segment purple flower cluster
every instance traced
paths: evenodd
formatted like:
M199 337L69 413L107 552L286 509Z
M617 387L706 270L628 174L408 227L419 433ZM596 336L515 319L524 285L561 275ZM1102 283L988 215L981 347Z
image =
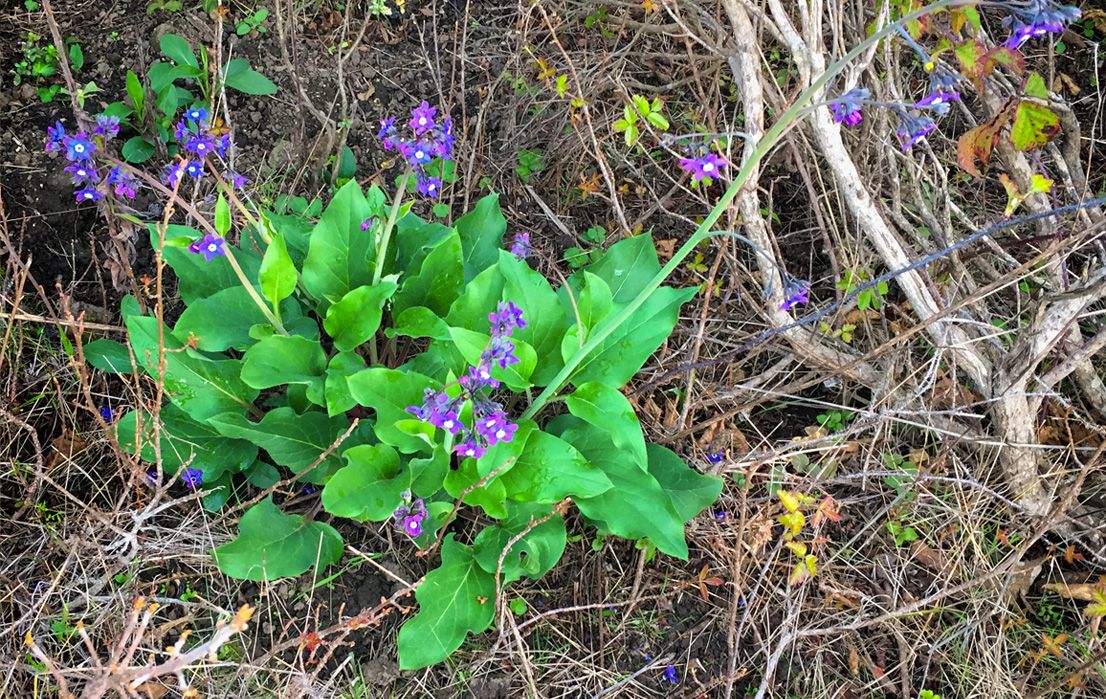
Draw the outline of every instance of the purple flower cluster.
M393 514L396 529L412 538L416 538L422 534L423 520L430 515L421 497L411 502L412 491L404 491L402 495L403 503Z
M787 278L784 290L784 302L780 305L780 310L790 310L798 305L807 303L809 300L810 285L808 281L792 278Z
M226 256L225 241L222 237L209 233L202 238L192 242L188 247L190 253L204 255L206 261L210 262L217 256Z
M49 152L63 151L66 159L70 164L63 169L72 175L73 183L76 188L75 197L77 202L95 202L104 198L103 192L99 191L100 176L92 155L102 149L105 143L113 139L119 132L119 118L99 115L91 137L85 130L68 135L60 120L47 129L47 141L44 148ZM139 185L137 179L128 173L123 176L115 172L120 169L115 167L108 179L107 184L115 187L115 194L133 199Z
M836 123L843 123L850 128L862 122L862 103L870 97L870 91L863 88L853 88L829 103Z
M208 120L209 114L205 107L193 107L185 112L181 120L175 125L173 133L183 151L192 154L191 159L185 162L169 163L162 168L161 181L170 187L177 187L183 175L199 180L205 176L205 164L209 156L217 155L220 159L225 158L227 149L232 145L229 133L218 134L210 129ZM249 180L234 171L228 170L223 173L223 179L233 188L242 188Z
M1061 34L1067 25L1080 19L1081 11L1078 7L1057 5L1053 0L1028 0L1023 8L1012 4L1008 6L1012 14L1003 19L1003 25L1012 30L1012 35L1003 45L1008 48L1017 49L1030 39L1044 36L1048 34Z
M424 101L412 111L408 124L414 136L408 139L401 138L397 132L396 117L391 117L381 120L381 127L378 136L385 150L397 150L413 169L417 179L417 192L430 198L438 197L443 184L440 178L429 176L424 169L436 157L446 161L451 159L454 140L450 115L446 115L440 124L436 120L437 110Z
M463 390L457 397L451 397L443 390L426 389L422 406L408 406L407 410L418 418L459 437L459 443L454 446L453 451L465 458L478 459L487 453L487 449L501 442L510 442L518 428L517 424L511 421L500 403L488 399L481 389L495 389L501 384L491 373L493 366L504 368L520 361L514 353L515 344L509 339L515 328L525 328L528 324L522 319L522 310L511 302L500 302L496 311L490 314L491 337L476 366L471 367L458 381ZM466 426L459 416L467 401L472 403L472 428Z

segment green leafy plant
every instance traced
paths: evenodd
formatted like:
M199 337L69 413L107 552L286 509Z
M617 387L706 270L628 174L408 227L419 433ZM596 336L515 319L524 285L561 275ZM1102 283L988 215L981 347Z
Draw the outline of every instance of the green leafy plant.
M259 33L264 33L266 30L262 24L268 16L269 12L266 8L259 8L245 14L235 27L237 35L242 36L256 30Z
M172 139L174 124L182 108L194 104L197 98L185 87L177 85L177 81L194 80L199 88L202 102L210 105L212 95L219 91L219 85L209 77L213 74L220 76L226 88L252 95L267 95L277 92L277 86L250 67L247 59L235 58L213 73L209 71L209 55L201 45L199 59L184 39L174 34L165 34L160 41L161 53L171 61L153 63L144 79L128 69L125 85L129 101L111 103L103 112L104 116L118 117L122 124L138 132L126 140L120 153L128 163L141 164L157 155L163 161L177 153Z
M545 163L539 151L525 149L518 151L517 158L518 165L515 169L522 181L528 183L532 175L545 168Z
M917 533L911 526L904 526L897 518L886 522L886 527L888 531L894 539L895 545L900 547L905 544L920 539Z
M879 310L881 302L890 289L886 282L881 282L873 288L866 288L857 295L857 307L861 310ZM845 278L836 283L837 288L843 290L846 294L851 293L869 280L871 276L864 272L855 273L846 269Z
M582 240L592 244L589 248L571 247L565 250L563 257L568 263L571 268L579 268L589 263L598 261L602 255L601 245L605 242L607 231L601 226L593 226L580 236Z
M830 433L839 431L855 418L855 413L847 410L839 409L830 409L825 412L817 415L815 420Z
M60 64L57 48L51 43L39 44L43 37L29 31L21 40L19 49L23 59L16 62L12 70L14 85L18 86L25 80L34 80L40 102L49 103L62 89L60 85L50 83L47 79L55 75ZM70 37L65 40L71 66L78 72L83 66L84 60L83 53L75 37Z
M182 6L181 0L151 0L146 7L146 14L151 15L156 11L160 11L175 12L180 10Z
M652 102L640 95L632 95L632 105L624 105L624 117L613 124L614 131L623 133L625 142L628 147L634 146L640 138L641 133L639 125L640 121L647 121L655 127L663 131L667 131L669 127L669 121L662 115L663 105L659 98L654 98Z

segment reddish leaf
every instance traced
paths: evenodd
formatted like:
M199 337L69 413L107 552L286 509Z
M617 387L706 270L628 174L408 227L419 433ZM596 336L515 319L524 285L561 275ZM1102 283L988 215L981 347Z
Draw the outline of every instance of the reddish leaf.
M811 573L806 563L800 560L795 566L789 578L788 583L789 586L795 586L801 584L811 578Z
M975 164L977 160L988 166L992 150L998 141L998 133L987 123L976 127L964 133L958 141L957 154L957 160L963 170L976 177L982 177Z
M981 84L980 80L983 76L986 64L985 57L987 53L986 47L978 41L973 39L964 42L956 47L956 54L963 74L980 88Z
M1001 64L1006 66L1019 75L1025 74L1025 57L1019 52L1004 46L999 46L989 51L987 55L987 65L985 74L989 76L997 64Z
M1011 140L1016 149L1024 151L1045 145L1049 140L1059 132L1059 117L1046 107L1024 99L1018 105L1011 130Z

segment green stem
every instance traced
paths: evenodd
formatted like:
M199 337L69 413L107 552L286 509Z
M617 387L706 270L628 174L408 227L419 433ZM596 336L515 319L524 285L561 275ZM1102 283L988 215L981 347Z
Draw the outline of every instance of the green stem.
M270 310L265 302L259 295L254 287L249 281L234 256L232 250L227 250L225 257L243 286L266 318L281 335L288 336L289 334L285 329L277 316Z
M406 192L407 182L412 171L409 167L400 182L387 219L381 234L380 243L377 250L372 284L374 288L381 280L390 237L398 215L403 196Z
M546 387L523 414L521 419L531 419L568 381L574 371L598 346L639 309L652 294L697 246L702 240L722 232L712 232L711 228L744 185L753 171L780 139L784 133L801 114L806 106L835 75L872 45L895 31L897 24L904 24L952 4L972 4L963 0L940 0L933 4L902 17L897 23L890 23L859 44L835 62L800 95L764 135L718 202L687 241L636 297L609 322L595 330L584 346L567 361L565 366Z

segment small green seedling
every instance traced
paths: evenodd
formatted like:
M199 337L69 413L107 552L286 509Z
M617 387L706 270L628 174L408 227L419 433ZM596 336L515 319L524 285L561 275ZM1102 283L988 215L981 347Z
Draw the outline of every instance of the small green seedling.
M516 172L524 183L529 183L530 177L545 168L545 163L539 151L527 150L519 150L517 158L519 164L516 168Z
M613 124L614 131L623 133L626 146L631 147L638 143L641 133L639 124L646 121L662 131L667 131L669 127L669 122L661 113L664 104L656 97L652 102L640 95L633 95L632 100L633 105L624 105L624 116Z
M269 12L264 8L260 8L243 16L242 20L236 24L236 32L240 37L255 30L259 33L264 33L266 30L262 24L267 17Z

